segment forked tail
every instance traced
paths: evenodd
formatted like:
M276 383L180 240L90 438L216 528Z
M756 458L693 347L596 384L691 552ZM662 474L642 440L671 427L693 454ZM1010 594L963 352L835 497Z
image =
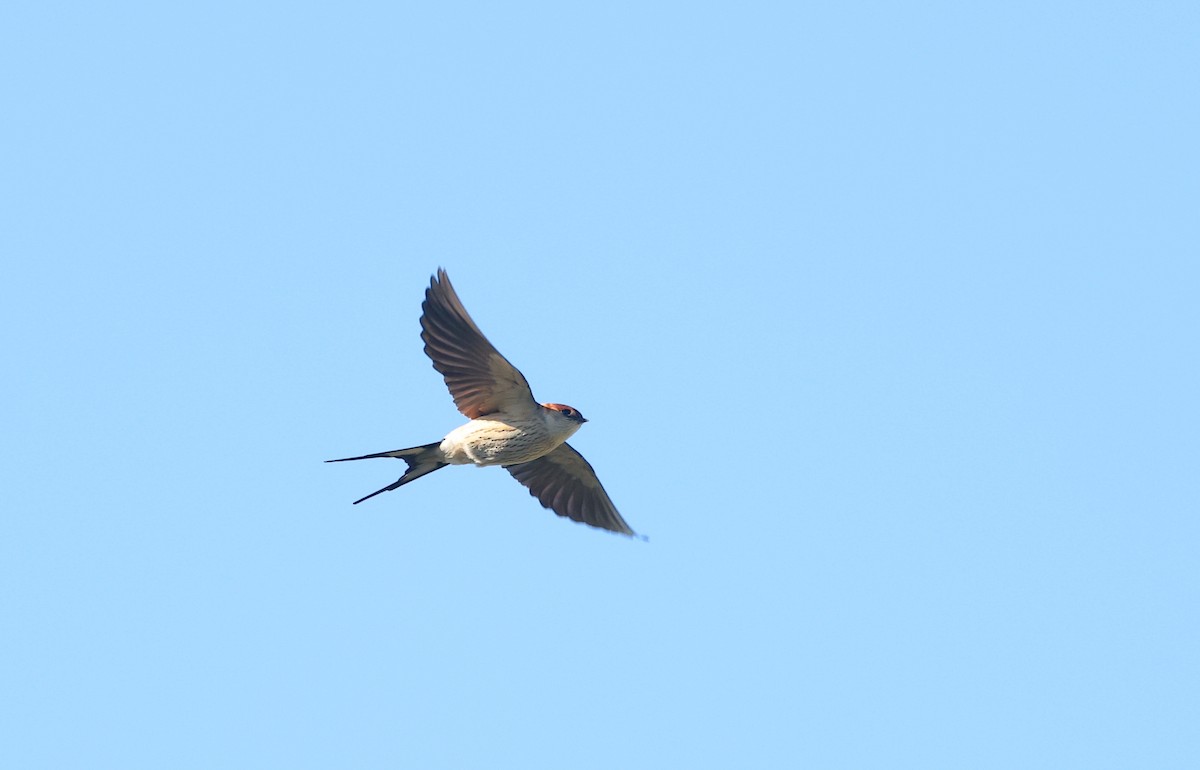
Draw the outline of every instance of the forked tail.
M361 456L330 460L325 462L339 462L378 458L395 458L404 460L408 467L404 475L395 482L353 502L357 504L386 491L390 491L448 465L442 458L439 441L427 445Z

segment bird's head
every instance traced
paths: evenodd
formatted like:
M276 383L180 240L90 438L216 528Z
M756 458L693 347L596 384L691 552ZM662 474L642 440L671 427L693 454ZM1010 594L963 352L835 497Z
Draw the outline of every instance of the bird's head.
M552 403L543 403L543 408L557 413L568 420L581 425L587 421L578 410L564 404Z

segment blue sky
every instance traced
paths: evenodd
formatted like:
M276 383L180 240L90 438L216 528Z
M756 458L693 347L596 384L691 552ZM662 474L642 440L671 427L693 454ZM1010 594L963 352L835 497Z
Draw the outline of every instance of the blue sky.
M0 201L3 513L0 529L0 766L28 768L491 767L1188 768L1200 765L1199 567L1200 191L1198 7L1189 3L783 4L428 5L25 3L0 10ZM462 421L418 340L421 294L436 267L446 266L474 319L545 400L573 404L591 419L575 440L645 544L558 520L499 469L453 468L352 508L403 470L393 460L324 466L321 460L435 441Z

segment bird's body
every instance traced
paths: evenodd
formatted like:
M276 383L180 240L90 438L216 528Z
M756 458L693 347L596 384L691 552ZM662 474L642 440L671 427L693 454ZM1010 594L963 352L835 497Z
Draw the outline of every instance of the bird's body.
M448 465L503 466L544 505L560 515L594 526L630 535L634 534L616 510L589 463L565 442L587 421L576 409L559 403L537 404L523 375L491 346L467 313L443 270L439 270L426 293L421 322L427 353L443 376L459 410L470 420L447 434L441 442L394 451L328 461L333 462L384 457L403 459L409 467L398 481L361 499L357 503L396 488Z
M562 416L561 412L540 405L539 410L514 415L502 412L472 420L450 432L439 445L444 461L450 464L473 464L481 466L512 465L535 460L556 448L579 429L580 422Z

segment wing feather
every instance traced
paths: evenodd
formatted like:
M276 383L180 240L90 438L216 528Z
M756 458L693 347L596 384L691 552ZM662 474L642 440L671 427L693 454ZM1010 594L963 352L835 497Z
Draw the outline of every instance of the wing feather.
M537 460L505 467L509 472L536 497L543 506L554 511L558 515L592 526L628 535L636 534L622 518L588 462L568 444L564 444Z
M536 405L526 379L486 338L468 314L443 269L439 269L426 293L421 321L425 351L443 377L459 411L472 420L502 410Z

